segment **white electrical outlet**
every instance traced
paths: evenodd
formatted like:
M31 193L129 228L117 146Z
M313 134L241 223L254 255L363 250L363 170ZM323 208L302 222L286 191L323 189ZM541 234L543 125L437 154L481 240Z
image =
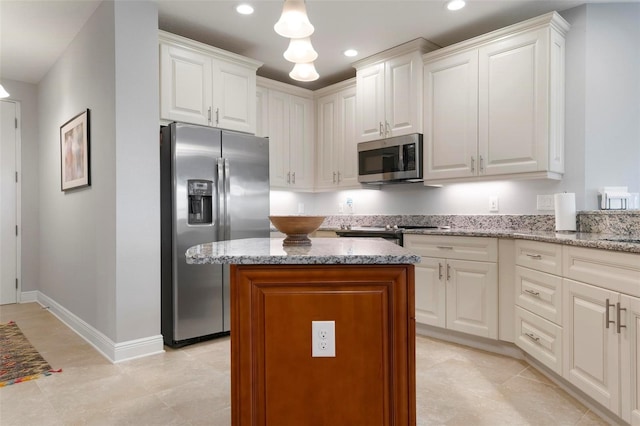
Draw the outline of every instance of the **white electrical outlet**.
M490 196L489 199L489 211L492 212L498 212L499 210L498 197L496 196Z
M552 195L537 195L537 210L554 210L554 196Z
M335 321L312 321L312 357L335 357Z

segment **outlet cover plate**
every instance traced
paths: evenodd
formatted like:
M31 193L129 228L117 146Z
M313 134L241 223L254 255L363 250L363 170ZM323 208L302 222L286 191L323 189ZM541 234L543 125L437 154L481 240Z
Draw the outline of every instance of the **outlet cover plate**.
M335 347L335 321L312 321L312 357L335 357L336 348Z
M554 210L554 196L552 195L537 195L537 210L547 211L551 211Z

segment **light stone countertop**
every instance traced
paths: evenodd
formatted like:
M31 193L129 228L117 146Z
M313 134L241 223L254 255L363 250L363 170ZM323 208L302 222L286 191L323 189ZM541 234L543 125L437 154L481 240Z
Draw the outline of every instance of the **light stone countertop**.
M404 248L380 238L312 238L312 245L304 247L282 247L283 238L254 238L224 241L201 244L188 249L186 253L187 263L192 264L306 264L410 264L420 263L421 258Z
M509 230L455 229L446 230L438 229L417 229L413 230L407 230L402 233L406 235L412 234L427 235L462 236L487 237L522 239L585 247L594 248L607 250L634 253L640 253L640 243L636 242L626 242L621 240L629 239L640 241L640 237L596 233L572 232L537 231L525 230Z

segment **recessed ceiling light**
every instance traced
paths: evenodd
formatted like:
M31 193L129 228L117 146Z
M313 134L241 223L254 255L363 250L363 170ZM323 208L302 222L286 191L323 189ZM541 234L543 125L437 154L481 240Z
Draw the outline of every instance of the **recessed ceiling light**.
M343 54L348 57L354 57L358 55L358 54L357 50L353 49L348 49L344 51Z
M463 0L452 0L447 3L447 9L453 11L459 10L466 6L466 2Z
M236 10L239 14L248 15L252 14L254 12L254 8L248 4L241 4L236 7Z

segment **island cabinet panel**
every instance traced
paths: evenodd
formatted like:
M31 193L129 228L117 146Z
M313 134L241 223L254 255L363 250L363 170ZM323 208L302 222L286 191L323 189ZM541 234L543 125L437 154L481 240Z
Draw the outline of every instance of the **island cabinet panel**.
M232 384L232 422L233 426L258 425L371 425L415 425L415 325L413 299L414 266L408 265L232 265L232 313ZM312 357L312 321L335 321L335 357Z

